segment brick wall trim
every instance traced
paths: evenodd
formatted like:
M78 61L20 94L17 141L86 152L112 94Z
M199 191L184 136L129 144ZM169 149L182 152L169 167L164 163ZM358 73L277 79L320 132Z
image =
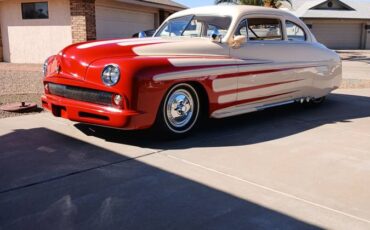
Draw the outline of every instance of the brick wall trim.
M70 0L71 21L72 35L72 39L73 43L82 42L96 39L96 28L95 5L95 0Z

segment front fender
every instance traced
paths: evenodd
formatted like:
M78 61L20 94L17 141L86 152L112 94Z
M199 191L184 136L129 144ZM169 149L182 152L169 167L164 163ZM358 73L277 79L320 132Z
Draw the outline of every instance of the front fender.
M131 129L141 129L150 127L155 121L157 112L163 97L171 84L170 82L157 82L153 81L153 77L157 74L166 72L174 68L166 58L146 57L127 57L125 58L108 58L99 60L92 63L89 67L86 76L86 81L98 84L102 84L101 73L105 65L110 64L116 64L120 67L121 73L120 81L116 85L107 88L108 91L118 93L125 98L126 109L137 111L141 115L134 116L131 118L126 128Z
M91 81L101 82L100 74L106 64L116 64L120 66L121 70L121 78L118 84L110 88L115 92L119 92L126 100L127 109L137 111L140 115L131 117L127 129L142 129L147 128L153 125L156 119L157 114L163 98L171 87L176 84L184 82L195 83L202 86L209 100L210 106L210 112L219 106L217 102L217 95L213 94L212 85L210 79L210 75L189 76L189 78L172 78L169 80L156 80L156 76L169 73L173 73L197 69L201 72L210 66L201 66L193 65L194 60L189 59L189 65L180 66L176 66L171 63L167 57L134 56L134 57L105 59L94 62L89 69L86 78ZM200 59L203 63L205 59Z

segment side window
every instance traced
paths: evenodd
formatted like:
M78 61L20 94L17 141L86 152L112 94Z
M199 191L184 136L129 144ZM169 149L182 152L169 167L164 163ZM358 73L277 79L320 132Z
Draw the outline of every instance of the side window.
M163 27L159 33L159 36L162 37L181 36L181 35L184 31L188 25L190 21L194 17L191 15L188 16L180 17L172 20L166 23L167 24Z
M267 18L249 18L247 24L248 22L248 40L279 40L283 40L282 31L281 21L279 19Z
M239 25L235 32L235 35L243 35L247 36L248 30L247 25L247 21L244 19Z
M213 25L209 24L208 26L207 33L207 37L209 37L213 35L214 34L218 35L222 35L223 38L226 35L227 31L228 30L224 28L216 25Z
M215 34L224 36L227 32L231 23L231 17L211 16L200 16L188 15L190 16L185 16L177 18L172 19L166 22L156 34L155 36L166 37L184 36L189 37L204 37L211 36Z
M299 26L293 22L289 21L286 21L286 29L287 37L289 41L306 41L307 38L305 33L303 29Z
M198 19L193 18L187 26L183 31L181 35L183 36L192 37L201 37L202 29L203 25L202 22L197 20Z

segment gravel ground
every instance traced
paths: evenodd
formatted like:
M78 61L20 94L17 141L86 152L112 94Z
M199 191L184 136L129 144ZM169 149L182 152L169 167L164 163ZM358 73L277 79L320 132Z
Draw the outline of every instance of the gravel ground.
M0 63L0 105L8 103L19 102L24 101L37 103L39 108L34 113L38 113L42 111L40 97L43 91L41 65L36 65L18 64ZM24 115L29 113L16 113L1 111L0 109L0 118Z
M0 95L8 95L16 93L18 94L33 93L41 93L43 89L42 82L42 72L40 71L8 70L4 70L0 68Z

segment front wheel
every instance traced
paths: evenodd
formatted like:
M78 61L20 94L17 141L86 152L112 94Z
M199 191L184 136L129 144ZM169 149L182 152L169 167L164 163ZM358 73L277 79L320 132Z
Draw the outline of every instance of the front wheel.
M198 122L200 115L200 102L198 94L194 87L190 85L185 83L181 83L174 86L170 89L164 98L161 104L160 108L158 112L156 124L157 128L167 137L172 137L174 138L188 134L195 128Z

